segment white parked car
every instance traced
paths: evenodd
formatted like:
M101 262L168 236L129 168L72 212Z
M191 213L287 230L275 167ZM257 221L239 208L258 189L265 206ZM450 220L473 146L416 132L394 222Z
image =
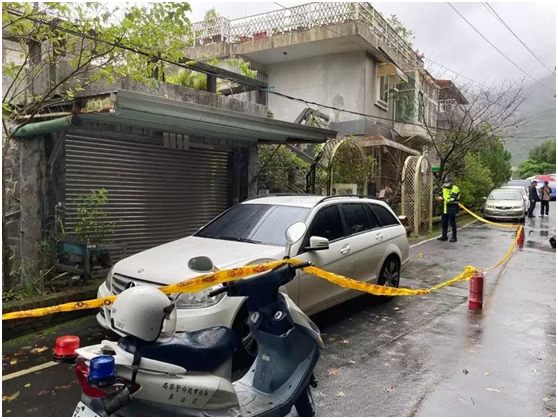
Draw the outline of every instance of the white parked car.
M120 293L128 287L141 285L164 286L203 274L196 265L196 257L208 256L218 270L282 259L285 255L285 230L293 224L302 221L307 225L306 236L291 248L290 255L304 261L310 261L320 268L362 281L394 287L399 287L400 273L409 260L409 246L405 229L391 209L381 201L356 197L288 196L275 196L248 200L229 209L191 236L165 244L129 257L116 263L98 291L98 298ZM236 362L246 364L254 354L254 344L246 324L247 312L243 298L229 297L224 294L211 298L208 289L199 293L178 295L177 301L177 331L197 330L215 325L223 325L234 328L239 338ZM357 291L351 291L302 272L284 290L302 310L311 315L359 295ZM97 318L100 324L109 328L109 309L101 308Z
M511 220L519 220L524 221L525 219L526 205L521 192L513 189L496 189L491 191L491 192L485 203L483 212L486 219Z
M522 186L511 185L507 185L500 188L503 189L510 189L519 191L521 194L525 203L526 211L526 213L530 205L528 188L526 188Z

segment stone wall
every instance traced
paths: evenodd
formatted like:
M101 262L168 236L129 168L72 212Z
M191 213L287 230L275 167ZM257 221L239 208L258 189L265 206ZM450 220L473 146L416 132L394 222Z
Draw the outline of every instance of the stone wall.
M183 86L160 82L155 81L149 84L142 83L125 79L117 79L112 84L97 83L88 87L81 96L87 96L116 91L118 89L147 94L166 98L176 100L240 112L252 115L264 117L267 115L267 107L255 103L197 90Z
M39 243L42 237L43 225L43 205L46 188L46 175L45 140L42 136L34 138L11 140L6 155L3 178L6 207L6 233L10 251L10 262L11 278L4 278L4 283L7 288L11 288L11 283L23 283L36 278L37 264L39 257Z

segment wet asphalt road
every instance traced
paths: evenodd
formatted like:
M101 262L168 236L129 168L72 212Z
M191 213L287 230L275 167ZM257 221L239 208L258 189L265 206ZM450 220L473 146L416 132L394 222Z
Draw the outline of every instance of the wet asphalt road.
M556 275L555 252L551 250L548 239L555 231L555 206L552 202L551 218L527 220L524 248L516 250L505 265L488 273L484 309L480 314L467 310L468 284L458 284L427 296L401 297L386 302L370 296L363 296L313 317L323 333L326 348L315 372L319 383L315 396L319 416L555 416L556 404ZM432 241L411 248L411 264L403 274L402 286L423 288L449 279L460 272L464 266L489 267L502 257L513 239L514 231L477 224L459 231L457 244ZM13 401L2 401L3 416L69 416L79 399L80 390L71 367L58 365L38 372L3 381L3 397L20 393ZM84 344L101 340L107 332L97 326L93 318L85 318L43 335L3 343L3 376L50 361L50 352L55 336L78 333ZM50 349L39 353L31 351L45 346Z

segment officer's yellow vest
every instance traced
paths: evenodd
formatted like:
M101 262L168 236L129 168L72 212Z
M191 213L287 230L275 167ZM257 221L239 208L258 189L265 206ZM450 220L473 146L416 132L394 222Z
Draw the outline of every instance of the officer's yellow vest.
M451 189L447 188L443 188L443 193L442 198L443 196L444 210L443 214L447 214L447 205L450 204L457 204L459 199L459 189L457 186L453 185Z

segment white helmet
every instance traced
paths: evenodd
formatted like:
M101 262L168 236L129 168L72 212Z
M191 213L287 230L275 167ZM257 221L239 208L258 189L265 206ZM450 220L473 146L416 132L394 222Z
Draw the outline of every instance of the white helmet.
M174 308L174 304L171 304L167 296L158 288L145 286L128 288L118 295L111 309L111 327L117 332L149 342L157 340L160 334L164 320Z

